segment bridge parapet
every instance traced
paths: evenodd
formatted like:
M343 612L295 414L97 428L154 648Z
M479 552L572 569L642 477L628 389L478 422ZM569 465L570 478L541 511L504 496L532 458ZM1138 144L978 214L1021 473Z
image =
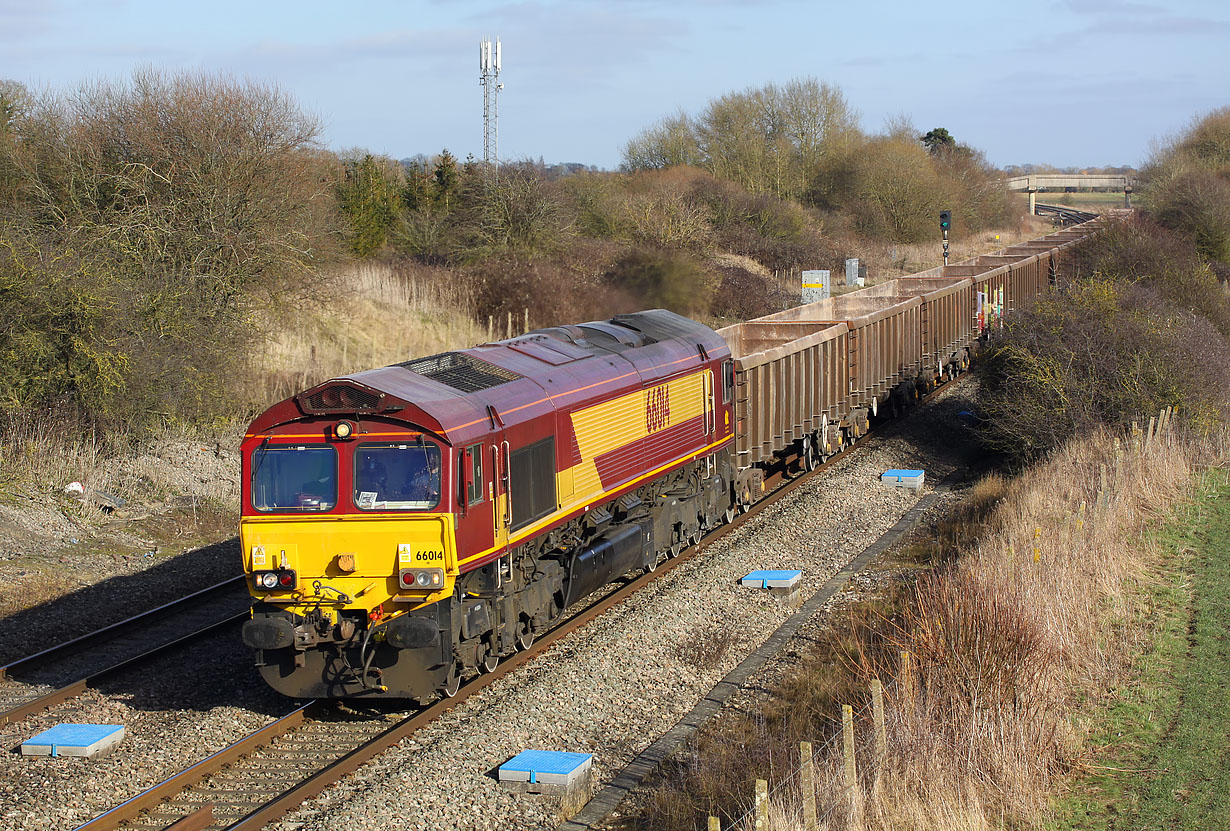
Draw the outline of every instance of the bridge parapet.
M1041 188L1105 188L1129 192L1133 189L1134 178L1127 176L1068 174L1029 174L1031 175L1013 177L1005 180L1006 188L1016 191L1035 191Z

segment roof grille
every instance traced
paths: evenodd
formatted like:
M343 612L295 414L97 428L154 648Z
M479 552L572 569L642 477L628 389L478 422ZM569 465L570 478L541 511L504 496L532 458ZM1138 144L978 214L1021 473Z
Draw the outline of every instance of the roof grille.
M383 395L373 391L344 383L334 383L301 394L297 397L302 408L307 412L313 414L372 412L378 411Z
M456 352L448 352L397 364L411 371L463 392L473 392L497 386L521 378L520 374L465 354Z

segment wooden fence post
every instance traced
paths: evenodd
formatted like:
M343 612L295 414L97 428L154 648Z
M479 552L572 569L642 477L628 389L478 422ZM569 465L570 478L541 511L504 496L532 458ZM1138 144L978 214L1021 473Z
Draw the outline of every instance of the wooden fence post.
M818 831L818 821L816 805L814 766L812 746L810 742L800 742L800 786L802 803L804 826L805 831Z
M852 709L852 705L842 705L843 745L844 767L845 784L847 788L853 788L857 786L857 774L855 757Z
M1035 527L1034 534L1033 557L1033 561L1036 563L1040 562L1040 547L1041 527Z
M765 831L767 827L768 789L766 780L757 779L755 782L755 796L754 807L755 827L756 831Z
M849 800L850 818L850 827L856 829L862 826L861 808L861 793L858 786L857 769L856 767L852 705L842 705L844 773L844 781Z
M708 831L721 831L720 822L718 817L710 815L708 818Z
M523 332L529 332L529 311L528 307L524 307L524 321Z

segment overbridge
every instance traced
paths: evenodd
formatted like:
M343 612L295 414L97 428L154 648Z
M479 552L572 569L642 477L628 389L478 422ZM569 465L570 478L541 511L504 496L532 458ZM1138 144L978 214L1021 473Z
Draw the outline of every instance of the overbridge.
M1026 191L1029 195L1029 211L1032 215L1036 209L1036 193L1041 189L1053 190L1060 189L1093 189L1097 188L1116 191L1122 191L1125 195L1124 208L1131 208L1130 199L1133 188L1134 178L1122 175L1072 174L1032 174L1008 178L1005 183L1010 191Z

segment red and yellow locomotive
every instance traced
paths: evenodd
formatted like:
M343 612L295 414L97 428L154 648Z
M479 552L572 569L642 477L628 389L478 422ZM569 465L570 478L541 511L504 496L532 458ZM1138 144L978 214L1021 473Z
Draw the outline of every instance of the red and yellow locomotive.
M540 330L502 342L425 358L328 381L270 408L251 425L243 445L242 549L255 603L242 635L267 683L290 697L375 696L428 699L440 691L452 695L465 675L494 668L500 657L528 644L576 600L633 568L651 568L730 514L736 498L732 461L734 371L728 344L709 328L661 309L591 323Z

